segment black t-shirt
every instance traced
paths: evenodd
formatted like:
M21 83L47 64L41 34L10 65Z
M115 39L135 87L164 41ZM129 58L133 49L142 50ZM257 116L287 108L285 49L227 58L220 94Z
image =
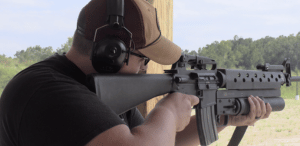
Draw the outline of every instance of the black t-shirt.
M83 146L101 133L113 127L121 124L125 124L131 129L143 123L144 119L136 107L125 113L120 116L114 113L112 109L103 103L94 92L90 91L85 85L85 81L86 75L74 64L66 58L65 54L62 55L56 54L44 60L32 65L18 73L6 86L1 96L0 103L0 146Z

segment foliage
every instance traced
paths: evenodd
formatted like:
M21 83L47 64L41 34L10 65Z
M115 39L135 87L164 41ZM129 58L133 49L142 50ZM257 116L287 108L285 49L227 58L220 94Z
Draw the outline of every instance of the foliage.
M58 54L63 54L63 52L68 52L70 49L72 45L73 39L74 38L69 37L66 43L61 45L61 48L58 48L57 51Z
M19 72L23 70L31 65L35 63L43 60L51 56L56 53L61 54L64 52L68 52L72 46L73 38L69 37L66 43L61 45L61 48L58 48L55 53L55 50L54 52L51 46L43 48L41 46L37 45L33 47L29 47L25 50L17 51L15 55L13 55L17 58L6 57L5 54L1 55L0 56L0 94L1 96L2 92L9 81Z
M16 56L19 60L20 63L27 62L25 61L33 60L38 62L41 61L54 54L53 50L51 46L43 48L38 45L35 45L37 46L27 48L26 51L22 50L21 51L17 51L15 55L13 56Z
M271 37L267 36L258 40L254 41L250 38L241 38L236 35L232 40L222 41L220 42L216 41L201 48L200 47L197 54L195 50L190 52L188 50L182 51L186 54L204 56L214 59L217 63L219 68L229 68L236 69L234 68L247 69L256 69L256 65L261 64L269 63L275 65L280 65L285 58L290 58L292 71L297 69L295 68L300 68L300 33L299 31L295 37L294 34L287 36L280 36L276 38Z
M10 58L2 58L6 56L4 55L0 55L0 94L1 96L2 92L9 81L19 72L24 69L28 67L29 65L34 63L33 61L26 63L28 62L22 63L24 64L19 64L17 58L14 59Z
M19 63L22 63L30 61L38 62L43 60L47 58L56 53L61 54L63 54L63 52L68 52L72 46L73 38L69 37L66 43L61 45L61 48L58 48L55 53L55 50L54 52L51 46L43 48L41 46L37 45L36 46L27 48L26 51L22 50L21 51L17 51L15 55L14 56L19 59Z

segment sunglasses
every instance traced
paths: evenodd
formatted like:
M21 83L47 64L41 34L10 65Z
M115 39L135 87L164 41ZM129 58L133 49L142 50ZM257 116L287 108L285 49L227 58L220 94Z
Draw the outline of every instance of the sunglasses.
M144 64L145 66L149 63L150 59L148 57L138 54L135 53L130 51L130 55L131 54L138 57L143 58L145 60Z

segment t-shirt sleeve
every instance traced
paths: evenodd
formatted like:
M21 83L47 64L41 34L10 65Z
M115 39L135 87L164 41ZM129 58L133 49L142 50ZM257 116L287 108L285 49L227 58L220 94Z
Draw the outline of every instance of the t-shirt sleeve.
M96 95L96 94L90 91L84 86L79 83L75 85L71 82L59 82L54 81L44 85L36 91L27 105L24 111L20 125L20 133L19 142L26 146L40 145L38 146L62 145L83 146L95 137L101 133L117 125L124 124L126 123L120 119L119 116L114 113L112 109L103 103Z
M143 124L145 119L144 118L141 114L139 110L138 110L136 106L135 108L131 109L130 112L127 113L127 117L129 117L128 120L128 124L130 129L133 129L135 127Z

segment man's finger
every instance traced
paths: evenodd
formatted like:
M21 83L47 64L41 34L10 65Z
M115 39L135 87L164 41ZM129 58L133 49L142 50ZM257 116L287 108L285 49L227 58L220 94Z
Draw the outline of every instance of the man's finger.
M260 104L258 100L259 97L255 96L257 97L254 97L253 103L254 101L256 108L256 115L254 116L259 117L261 117L261 108Z
M266 105L266 113L263 118L264 119L269 117L272 111L272 108L270 104L268 102Z
M250 111L248 115L248 118L253 120L254 118L255 120L256 112L256 107L254 101L253 103L253 98L255 98L251 95L248 99L250 106Z
M260 117L262 117L259 119L263 119L263 118L266 113L266 106L263 100L259 98L259 100L261 108L261 112L262 112Z

